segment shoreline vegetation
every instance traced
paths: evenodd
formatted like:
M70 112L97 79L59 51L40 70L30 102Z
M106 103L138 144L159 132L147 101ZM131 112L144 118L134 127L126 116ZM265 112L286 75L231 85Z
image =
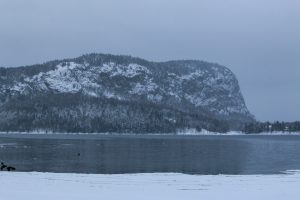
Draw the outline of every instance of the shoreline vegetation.
M282 133L291 132L300 132L300 121L290 122L278 122L280 121L272 122L262 122L256 121L258 122L246 124L244 127L243 132L248 133L246 134L257 133L261 133L266 132L270 133L277 132L284 132Z
M39 131L21 132L0 132L0 136L11 135L71 135L75 135L73 136L80 135L103 136L207 136L236 136L259 135L263 136L272 135L270 136L276 135L280 136L281 135L300 135L300 131L290 132L284 131L286 132L280 131L269 132L251 133L246 133L238 131L232 131L225 133L211 132L206 130L202 130L201 132L197 131L194 129L188 129L183 131L179 131L175 133L122 133L112 132L94 133L96 132L90 133L83 133L85 132L80 133L60 132L56 132L37 130Z
M176 135L191 135L189 136L196 135L300 135L300 121L292 122L277 122L270 123L272 122L258 122L247 124L244 129L239 131L217 132L210 131L205 129L189 128L178 129L174 132L130 132L126 131L122 132L77 132L59 131L55 131L47 129L39 129L28 131L0 131L0 135L10 134L29 135L89 135L111 135L122 136L131 135L135 136L140 135L169 135L167 136Z

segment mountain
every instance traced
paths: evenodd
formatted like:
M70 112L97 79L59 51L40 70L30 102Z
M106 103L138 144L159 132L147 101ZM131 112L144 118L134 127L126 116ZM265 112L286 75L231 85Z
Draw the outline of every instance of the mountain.
M245 124L254 121L254 118L247 109L235 75L226 67L216 64L194 60L185 60L162 62L150 62L142 59L129 56L120 56L105 54L88 54L77 58L52 61L43 64L13 68L0 68L0 131L22 131L45 130L60 132L125 132L146 133L175 132L186 128L205 129L212 131L223 132L230 130L241 130Z

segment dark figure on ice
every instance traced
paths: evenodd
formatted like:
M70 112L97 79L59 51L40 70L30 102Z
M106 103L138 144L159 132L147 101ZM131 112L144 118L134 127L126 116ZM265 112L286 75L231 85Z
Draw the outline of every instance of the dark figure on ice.
M4 169L8 167L2 162L1 163L0 169L1 171L6 170Z
M1 163L0 170L2 171L6 169L8 171L14 171L17 169L14 167L5 165L2 161Z
M15 171L17 169L15 167L9 166L7 167L7 171Z

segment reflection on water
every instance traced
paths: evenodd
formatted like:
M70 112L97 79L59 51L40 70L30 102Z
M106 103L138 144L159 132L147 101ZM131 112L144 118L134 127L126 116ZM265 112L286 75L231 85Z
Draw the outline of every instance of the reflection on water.
M99 136L78 138L75 136L66 138L62 137L48 139L38 138L31 138L20 136L14 138L10 137L0 136L0 160L16 167L18 171L64 172L91 173L130 173L153 172L174 172L204 174L239 174L276 173L290 169L300 169L300 136L131 136L127 137L111 136Z

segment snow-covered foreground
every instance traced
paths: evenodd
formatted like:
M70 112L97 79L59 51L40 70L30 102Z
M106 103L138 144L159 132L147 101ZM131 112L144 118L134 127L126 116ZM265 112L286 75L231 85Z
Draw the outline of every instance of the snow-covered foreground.
M1 187L0 188L0 198L7 200L48 200L52 199L65 200L83 200L85 199L92 200L96 199L113 200L140 200L149 199L154 200L183 199L194 200L192 199L203 199L207 200L214 199L260 200L280 200L284 199L293 200L300 200L300 194L299 190L300 182L300 171L295 171L287 174L273 175L191 175L167 173L147 174L132 174L114 175L72 174L38 173L34 172L29 173L19 172L14 173L2 172L0 174Z

